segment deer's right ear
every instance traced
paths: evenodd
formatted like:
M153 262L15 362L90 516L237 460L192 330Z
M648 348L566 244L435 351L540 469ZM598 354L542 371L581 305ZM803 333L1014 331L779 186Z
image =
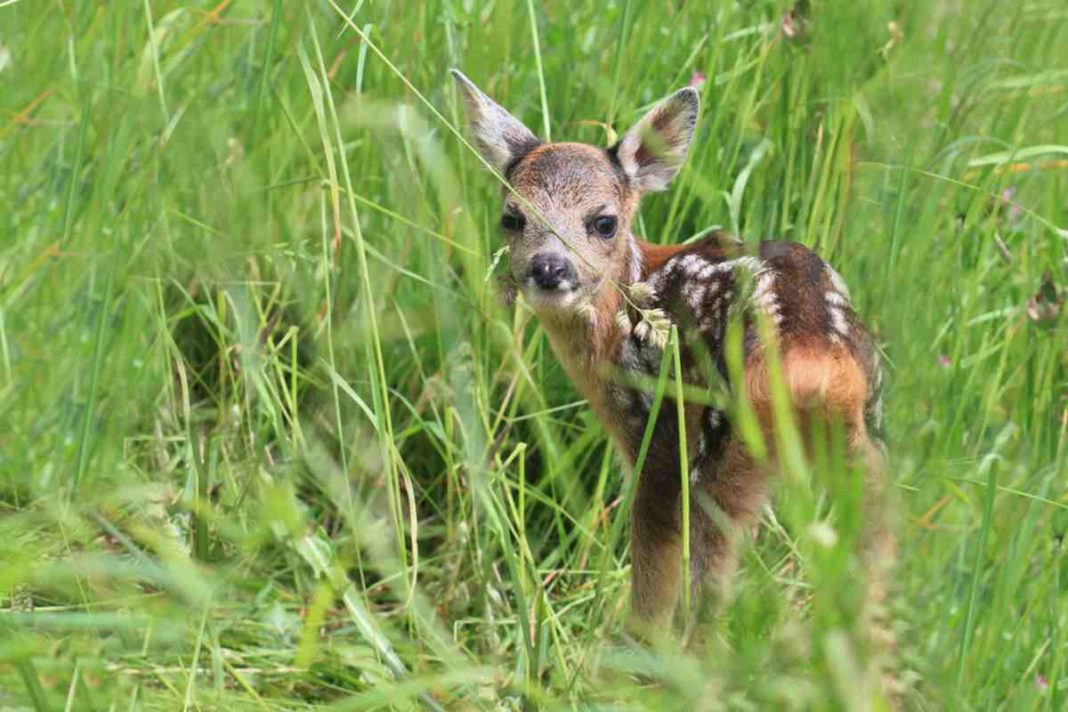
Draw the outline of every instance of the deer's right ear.
M451 73L456 81L466 107L469 133L479 153L502 177L511 165L542 143L525 125L487 96L460 71L452 68Z

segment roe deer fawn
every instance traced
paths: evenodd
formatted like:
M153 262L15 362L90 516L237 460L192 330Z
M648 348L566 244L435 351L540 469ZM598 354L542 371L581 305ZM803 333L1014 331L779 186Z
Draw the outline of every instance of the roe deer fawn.
M766 241L748 256L718 234L687 245L660 246L636 238L631 231L641 193L664 190L681 166L692 140L699 111L699 94L692 88L681 89L654 107L614 145L606 149L578 143L544 143L458 71L452 70L466 106L470 135L478 152L504 181L501 227L510 248L510 270L540 322L567 374L589 403L631 465L635 463L654 399L650 391L618 377L619 372L657 377L666 344L649 322L673 323L688 337L681 344L682 379L692 386L712 387L698 362L709 364L736 397L746 398L771 445L775 426L762 323L771 326L782 375L802 435L818 420L836 422L846 436L848 450L866 473L865 491L870 519L863 556L876 586L891 558L893 542L881 518L882 472L880 369L873 342L851 307L849 292L840 276L813 252L797 243ZM712 406L687 401L684 412L692 505L690 527L692 581L721 587L732 570L735 532L752 525L765 498L767 469L749 452L726 413ZM661 407L637 482L631 516L632 616L652 632L669 624L680 594L682 523L679 435L676 408ZM743 376L730 383L724 350L727 326L732 317L742 323Z

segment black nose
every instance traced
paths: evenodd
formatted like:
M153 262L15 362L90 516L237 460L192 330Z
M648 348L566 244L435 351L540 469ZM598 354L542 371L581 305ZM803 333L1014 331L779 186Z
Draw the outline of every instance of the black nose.
M530 275L536 285L542 289L549 290L558 288L563 281L571 276L572 270L570 263L565 257L557 253L539 253L532 258L530 265Z

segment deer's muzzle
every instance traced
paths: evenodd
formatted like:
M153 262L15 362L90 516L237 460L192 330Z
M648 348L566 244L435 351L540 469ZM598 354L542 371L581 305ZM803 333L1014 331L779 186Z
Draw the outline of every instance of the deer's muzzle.
M550 291L558 290L563 291L574 289L577 285L577 275L573 266L565 256L555 252L543 252L537 254L531 259L529 269L529 281L540 290Z

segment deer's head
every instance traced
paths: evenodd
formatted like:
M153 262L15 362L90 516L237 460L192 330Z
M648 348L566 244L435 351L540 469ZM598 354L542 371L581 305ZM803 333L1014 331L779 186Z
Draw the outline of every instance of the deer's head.
M452 70L467 108L469 133L479 154L508 184L502 187L503 206L500 226L509 246L512 275L539 316L573 311L593 302L601 291L639 279L641 258L631 229L641 193L664 190L682 165L693 136L699 109L699 95L693 88L682 88L654 107L612 147L602 148L580 143L543 143L525 125L483 93L459 71Z

